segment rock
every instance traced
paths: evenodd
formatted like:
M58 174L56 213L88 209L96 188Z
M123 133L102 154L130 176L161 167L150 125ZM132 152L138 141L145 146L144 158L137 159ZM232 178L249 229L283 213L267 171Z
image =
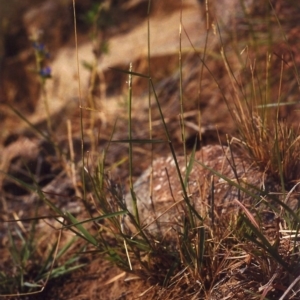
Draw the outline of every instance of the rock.
M192 169L188 178L187 191L190 203L202 218L211 217L213 208L215 221L225 214L236 215L241 208L241 204L252 212L257 208L260 211L269 207L266 205L257 204L265 202L267 193L280 191L280 186L266 176L265 172L260 171L257 166L244 156L219 145L203 147L200 151L195 153L195 159ZM171 228L176 228L176 225L180 224L179 218L184 215L187 210L182 189L173 158L169 157L159 158L153 162L153 190L152 201L150 194L150 182L151 168L147 169L136 182L134 185L134 190L137 200L140 220L143 226L150 225L145 228L151 232L156 232L159 227L163 234ZM186 172L186 163L184 157L180 156L177 160L182 178L185 180ZM131 196L129 193L126 197L126 203L129 210L133 212ZM238 185L253 194L250 195L237 187ZM186 162L189 164L189 157ZM268 213L267 218L271 218ZM293 202L292 206L297 203ZM204 164L207 168L203 167Z

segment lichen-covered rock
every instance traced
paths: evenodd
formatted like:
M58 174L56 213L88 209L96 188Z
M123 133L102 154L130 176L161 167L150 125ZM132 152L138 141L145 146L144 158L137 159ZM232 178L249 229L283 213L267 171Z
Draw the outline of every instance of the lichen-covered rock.
M268 193L280 191L280 187L267 177L265 172L260 171L257 166L244 156L233 151L227 147L223 147L218 145L204 147L199 151L195 153L195 158L187 182L186 189L189 201L202 218L206 218L214 215L215 221L222 215L227 214L236 215L237 211L243 206L253 213L257 210L261 211L269 207L264 203L270 200ZM187 207L184 198L183 189L179 178L174 159L170 157L158 158L153 163L152 197L150 185L151 168L147 169L136 182L134 185L134 191L136 195L138 205L139 215L142 225L148 225L146 228L151 231L156 231L158 227L167 229L180 224L178 220L183 214ZM189 164L189 158L177 157L178 164L183 181L185 181L186 171ZM129 193L126 197L127 208L132 212L132 198Z

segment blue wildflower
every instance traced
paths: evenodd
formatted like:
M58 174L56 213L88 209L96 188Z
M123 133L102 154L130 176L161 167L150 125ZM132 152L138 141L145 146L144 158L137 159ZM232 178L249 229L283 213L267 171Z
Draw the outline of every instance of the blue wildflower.
M45 50L45 45L42 43L40 43L36 41L34 41L33 44L33 48L38 51L40 52L44 52Z
M43 78L51 78L51 68L47 66L47 67L42 68L39 72L39 75Z
M45 46L45 44L37 42L38 41L34 41L32 44L32 45L35 50L39 55L41 57L51 58L50 57L50 55Z

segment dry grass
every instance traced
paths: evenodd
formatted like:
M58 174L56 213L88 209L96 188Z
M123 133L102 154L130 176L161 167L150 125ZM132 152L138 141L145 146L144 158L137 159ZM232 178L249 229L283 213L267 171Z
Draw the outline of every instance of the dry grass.
M286 107L281 97L286 89L283 67L287 61L282 59L274 79L271 75L268 54L261 53L259 37L255 36L251 22L255 14L255 8L247 17L250 44L244 67L244 77L235 75L240 71L235 71L236 62L232 65L224 50L222 51L222 69L227 71L225 76L229 84L226 90L216 81L220 95L224 98L239 134L228 142L226 156L224 149L223 157L230 170L227 175L213 168L195 154L195 148L190 156L184 155L183 162L186 172L182 171L181 159L175 154L175 147L153 82L149 74L140 74L131 69L121 72L128 75L129 88L127 101L128 121L128 137L113 141L114 133L119 130L117 124L113 126L111 134L101 156L86 155L84 148L85 131L83 114L81 109L81 165L74 171L74 162L70 163L72 170L69 174L75 187L77 178L75 173L81 174L82 184L76 191L85 209L84 218L62 210L48 199L47 194L34 184L27 184L15 178L23 187L37 192L41 200L57 215L53 218L60 224L62 230L67 230L87 243L79 255L94 252L104 257L123 270L140 278L151 287L138 292L133 298L179 299L300 299L299 272L300 264L298 231L300 223L298 193L300 145L298 128L293 127L288 120L280 119L281 109ZM133 183L134 155L133 147L135 143L151 148L155 144L168 144L175 165L172 176L176 176L181 197L180 203L176 209L180 210L167 233L151 231L143 222L138 206L139 199ZM160 140L152 137L150 124L150 137L136 139L132 134L135 125L132 104L133 75L149 82L149 96L154 98L154 104L149 100L149 110L155 105L165 138ZM110 175L111 166L107 170L106 157L114 143L119 143L128 147L129 167L129 192L127 196L123 189L124 183ZM232 201L233 210L220 209L215 183L219 180L225 182L228 189L235 189L237 197ZM258 170L266 180L255 186L239 176L237 157L243 162ZM186 138L182 66L180 63L180 111L180 127L178 131L184 144ZM189 184L193 168L199 168L207 174L197 189L197 193L192 193ZM53 246L43 268L47 275L56 270L49 262L67 252L57 255ZM91 113L87 125L92 128L96 122L92 113L96 111L91 91L89 99ZM200 211L193 206L200 198L211 201ZM25 250L23 271L28 268L29 257ZM30 246L32 241L20 235L26 249ZM12 251L17 258L18 247L11 238ZM266 2L268 20L274 21L270 16L271 6ZM259 73L258 62L265 66L263 75ZM154 219L152 224L160 228L160 219ZM259 16L262 21L267 12L262 9ZM171 186L172 178L168 178L170 193L174 192ZM156 188L150 180L150 194ZM205 54L200 59L207 68ZM94 90L96 82L92 80L90 90ZM237 47L235 52L239 53L237 45L232 40L232 47ZM128 196L132 201L132 210L127 201ZM42 220L42 216L36 215L34 221ZM297 69L296 63L292 58L292 68ZM68 142L72 151L71 135ZM224 49L230 40L221 45ZM271 42L267 42L266 48L271 47ZM96 152L94 143L90 148ZM260 187L265 183L271 187ZM124 163L117 160L116 165ZM35 283L42 282L39 277ZM252 203L245 203L250 198ZM97 78L93 72L92 79ZM3 274L4 279L10 276ZM62 266L68 266L68 261Z

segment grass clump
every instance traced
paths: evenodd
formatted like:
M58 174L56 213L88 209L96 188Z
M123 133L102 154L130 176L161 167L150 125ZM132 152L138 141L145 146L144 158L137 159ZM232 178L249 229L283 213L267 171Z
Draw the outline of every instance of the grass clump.
M91 252L104 257L123 270L143 279L148 285L141 297L154 294L155 299L237 299L241 297L248 299L299 299L299 269L300 265L299 246L299 228L300 222L298 193L300 145L298 128L293 128L288 121L280 118L281 108L287 106L283 103L284 77L283 67L279 70L277 102L272 101L275 79L271 76L269 59L263 60L259 51L260 40L255 34L253 23L249 30L252 35L249 52L253 51L257 58L246 57L248 64L242 61L244 77L237 75L224 49L226 45L221 44L222 69L227 70L228 90L222 89L218 81L219 92L227 104L228 110L237 128L237 135L222 147L225 164L230 167L233 177L224 174L222 169L216 170L198 157L195 146L189 157L184 149L184 172L174 145L150 72L146 75L134 71L130 65L129 71L117 70L128 75L128 129L127 138L114 140L113 137L118 128L116 121L106 147L97 160L91 161L85 157L83 118L81 114L82 165L78 167L82 172L83 190L80 196L85 209L86 217L78 217L70 212L64 212L46 198L42 190L38 189L39 196L55 213L55 220L61 225L60 230L68 231L84 241L86 247L81 249L84 254ZM181 199L165 210L163 215L171 215L173 222L165 223L157 215L154 202L161 199L152 198L156 186L149 186L153 217L150 223L144 222L139 203L140 199L133 178L135 144L155 146L153 145L167 143L173 162ZM39 283L45 279L45 275L54 277L67 273L73 268L66 268L76 260L77 256L67 259L62 269L52 263L53 259L65 255L73 241L58 252L58 240L54 245L34 280L24 279L24 271L36 249L34 236L25 237L18 231L21 242L21 251L9 234L14 265L19 266L15 282L8 283L17 287L5 293L25 292L24 287L45 287ZM132 81L133 75L149 82L149 111L152 97L165 135L164 139L153 139L150 114L150 136L137 140L132 133L134 128ZM106 159L112 145L117 143L127 146L129 167L128 184L110 174L112 170L106 167ZM250 167L265 178L261 185L253 185L240 175L238 161L242 151L246 167L250 160ZM228 194L224 195L225 201L230 193L235 196L232 200L233 210L225 210L220 205L219 182L227 184ZM185 130L183 81L180 73L180 132L184 144L186 139ZM196 167L209 174L198 180L198 194L191 192L192 170ZM265 78L257 75L255 59L265 66ZM207 70L206 54L199 58ZM89 98L91 110L95 110L94 99ZM197 202L205 202L202 211L198 209ZM35 232L34 221L42 219L37 215L33 222L31 232ZM7 285L7 275L2 274L3 282ZM273 11L272 5L266 5L268 12ZM251 24L251 16L247 15L247 21ZM171 179L168 179L172 195ZM127 184L129 192L123 190ZM273 20L267 14L268 22ZM95 64L91 71L95 72ZM94 88L93 80L90 88Z
M260 98L254 96L260 93L254 88L261 79L255 77L253 68L250 68L252 74L249 86L241 86L229 66L225 55L223 55L225 64L232 86L234 101L230 101L224 96L239 132L238 147L250 156L252 161L274 184L275 190L267 190L245 185L242 178L235 183L213 170L209 170L216 176L220 177L231 185L253 198L253 202L264 202L274 221L269 224L259 212L255 215L241 203L243 199L236 199L242 211L233 217L229 215L215 216L216 224L204 221L205 214L200 216L191 204L191 198L187 192L188 186L178 165L173 145L150 77L128 71L130 76L135 75L148 78L165 131L167 142L174 160L182 190L184 211L182 222L178 225L181 230L174 233L173 242L167 239L157 240L157 236L153 236L142 225L136 203L137 199L132 184L130 188L134 214L128 210L122 192L117 193L111 185L107 186L110 201L114 205L101 204L101 207L114 207L127 212L135 231L132 233L124 231L124 217L120 218L114 226L124 244L120 242L122 258L121 267L155 283L159 283L165 287L161 295L173 299L178 292L188 297L228 297L234 299L235 295L242 294L250 299L282 297L288 294L293 296L292 288L297 280L297 270L299 263L297 236L298 235L299 219L297 194L286 194L286 190L295 190L297 186L299 157L298 131L280 120L279 113L281 91L280 89L274 115L269 107L271 102L269 90L270 74L266 74L266 94ZM129 134L129 150L134 141ZM213 188L209 197L214 198ZM147 263L140 258L147 256ZM282 73L279 80L282 85ZM134 268L134 260L138 267ZM283 237L283 232L289 233ZM287 279L282 281L282 275ZM253 194L253 187L257 193ZM104 191L97 194L105 194ZM232 168L236 171L233 163ZM289 280L290 275L293 280Z
M48 282L56 278L69 274L75 270L81 268L84 264L79 263L79 258L78 254L74 253L74 247L75 237L65 241L63 247L60 247L62 232L60 231L54 236L46 233L37 228L38 221L42 219L39 215L35 218L24 220L17 219L9 221L7 228L8 240L8 254L11 258L11 262L6 261L0 274L1 297L9 296L16 297L32 295L42 292L47 285ZM7 259L4 255L1 260Z

